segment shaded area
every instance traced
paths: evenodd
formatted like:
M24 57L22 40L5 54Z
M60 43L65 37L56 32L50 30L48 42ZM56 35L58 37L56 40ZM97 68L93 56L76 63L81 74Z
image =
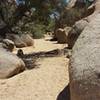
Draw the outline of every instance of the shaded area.
M70 94L69 83L68 86L67 86L61 91L56 100L70 100Z
M65 50L61 49L55 49L51 51L43 52L36 52L28 54L24 54L22 49L19 49L17 53L17 56L21 58L35 58L48 57L53 57L58 56L63 53L63 54L65 53L61 52Z
M37 66L36 61L39 59L47 57L55 57L63 55L66 55L66 58L69 58L71 55L71 50L64 48L62 49L55 49L50 51L44 52L35 52L28 54L24 54L22 49L19 49L17 53L17 56L21 58L24 62L26 66L26 68L31 69L38 67Z
M19 49L17 53L17 56L21 58L24 62L27 69L30 69L37 68L37 64L36 63L37 59L41 58L50 57L60 56L62 53L65 54L61 51L64 51L62 49L60 50L61 49L56 49L51 51L45 52L40 52L28 54L24 54L22 49Z

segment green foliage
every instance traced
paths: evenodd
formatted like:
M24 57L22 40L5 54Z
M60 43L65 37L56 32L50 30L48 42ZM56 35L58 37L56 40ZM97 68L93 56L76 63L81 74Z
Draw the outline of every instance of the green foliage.
M53 6L57 3L52 3L56 1L57 0L25 0L25 5L21 5L17 6L13 0L11 0L9 3L8 0L1 0L0 5L0 19L2 19L4 23L6 23L7 27L8 25L10 29L11 30L16 33L21 34L28 32L26 33L32 33L35 38L39 38L44 36L43 35L47 32L45 31L52 31L50 30L54 29L54 20L50 18L50 14L52 14L52 12L55 6Z
M34 38L40 38L44 37L45 31L45 26L41 24L35 24L37 25L33 25L31 31L32 34Z
M3 0L0 2L0 15L2 19L6 24L11 25L13 22L13 14L15 11L15 5L13 4L8 3L7 0L3 1Z
M48 26L46 26L46 30L49 31L53 31L55 27L55 20L53 19L52 18L49 22Z
M85 17L86 17L87 12L86 14L87 10L87 9L84 5L84 7L79 9L78 7L74 7L70 9L65 9L60 16L60 18L59 22L63 24L65 26L71 26L75 24L75 22Z
M38 22L40 21L34 22L33 22L29 20L28 21L26 17L26 19L24 18L20 21L19 22L14 28L13 26L13 30L17 33L21 34L26 33L31 33L32 34L34 38L43 38L45 33L48 31L52 31L54 28L54 21L52 20L50 20L49 24L47 26L42 23ZM22 22L22 20L23 20L23 21ZM24 23L23 24L23 22L24 22Z

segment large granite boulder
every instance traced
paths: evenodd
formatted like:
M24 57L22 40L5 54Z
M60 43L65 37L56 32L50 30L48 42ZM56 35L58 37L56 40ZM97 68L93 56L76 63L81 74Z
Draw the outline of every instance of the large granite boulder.
M74 45L79 36L84 29L88 24L88 22L84 19L79 21L78 21L74 24L72 28L69 32L67 38L68 47L71 49L71 47L72 49Z
M21 36L21 40L25 43L26 43L27 46L34 46L34 39L28 34L22 34Z
M6 34L6 38L12 40L17 48L27 47L25 46L27 46L26 43L25 43L22 41L20 36L15 34Z
M58 43L67 43L67 39L68 33L70 29L70 27L66 27L65 29L60 28L55 31L57 32L53 35L56 35L54 37L57 39Z
M30 46L34 46L34 40L30 35L26 34L19 35L15 34L6 34L6 38L12 40L17 48L20 48Z
M100 58L100 14L97 14L96 16L89 24L84 30L79 37L75 44L73 48L72 56L70 61L69 72L70 80L70 84L71 100L100 100L100 60L99 62Z
M0 44L0 76L1 80L3 78L8 78L17 74L25 70L25 65L23 61L15 55L13 54L9 51L8 51L2 47L2 44Z

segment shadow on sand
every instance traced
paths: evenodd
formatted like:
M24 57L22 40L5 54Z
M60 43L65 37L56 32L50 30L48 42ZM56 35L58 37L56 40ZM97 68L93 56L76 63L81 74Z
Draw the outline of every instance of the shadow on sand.
M59 94L56 100L70 100L70 92L69 85L65 87Z

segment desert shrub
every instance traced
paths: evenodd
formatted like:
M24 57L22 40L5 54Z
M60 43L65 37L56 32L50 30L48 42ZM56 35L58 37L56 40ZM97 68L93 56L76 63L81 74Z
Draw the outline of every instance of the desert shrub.
M86 9L85 8L81 9L77 8L73 8L69 10L67 10L65 11L61 20L63 23L69 25L67 26L72 26L75 22L81 19L83 19L81 18L85 16L84 13Z
M39 38L43 38L45 33L45 26L41 24L38 24L33 26L32 31L33 37L39 39Z

